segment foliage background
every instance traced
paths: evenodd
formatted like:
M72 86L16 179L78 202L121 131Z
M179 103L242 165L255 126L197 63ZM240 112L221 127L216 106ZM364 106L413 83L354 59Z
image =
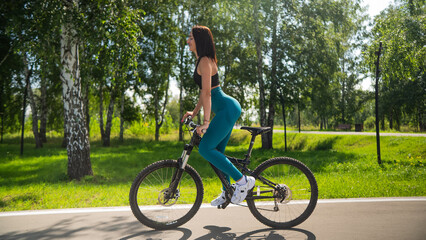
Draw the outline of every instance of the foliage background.
M109 121L114 121L111 127L117 129L117 117L131 135L137 132L152 132L152 128L135 130L134 124L152 126L154 120L155 133L169 133L184 111L191 110L197 101L198 91L191 78L195 60L185 45L191 27L196 24L209 26L215 36L222 87L243 105L243 115L238 123L246 125L254 123L262 125L262 112L268 119L268 125L283 125L285 116L288 125L295 127L300 123L307 128L334 129L341 123L363 123L368 131L372 129L371 121L374 111L373 93L361 89L360 84L365 77L375 78L374 62L379 40L383 42L382 73L380 81L380 120L382 129L424 131L426 90L425 69L425 0L397 0L374 19L368 19L361 0L341 1L324 0L318 1L197 0L115 1L80 1L74 25L79 34L82 84L86 113L91 136L96 136ZM63 127L63 108L59 75L59 48L62 1L21 0L7 2L0 7L1 63L0 67L1 99L0 109L2 134L19 131L19 121L22 115L22 102L25 85L25 68L34 70L30 80L36 107L26 119L31 120L36 109L39 135L46 131L61 132ZM178 83L179 95L173 97L170 89L171 81ZM373 28L365 28L369 22Z

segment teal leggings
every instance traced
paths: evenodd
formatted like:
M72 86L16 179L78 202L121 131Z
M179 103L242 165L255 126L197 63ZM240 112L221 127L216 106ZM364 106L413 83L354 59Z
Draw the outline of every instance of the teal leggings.
M202 156L204 158L224 173L224 174L230 183L230 176L236 181L243 177L242 173L230 162L224 154L224 152L232 132L235 123L241 115L241 106L235 99L225 94L220 87L218 87L211 90L211 99L212 111L215 115L201 141L199 147L199 152Z

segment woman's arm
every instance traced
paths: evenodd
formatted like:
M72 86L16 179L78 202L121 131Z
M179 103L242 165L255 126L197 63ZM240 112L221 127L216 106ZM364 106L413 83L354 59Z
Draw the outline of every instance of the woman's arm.
M199 65L199 69L202 80L202 88L200 93L200 97L199 104L201 101L201 106L203 107L204 113L204 124L205 122L209 123L210 119L211 109L211 82L212 64L213 64L212 60L207 57L203 57L200 61Z
M189 116L193 117L192 118L197 115L199 111L202 106L201 99L201 95L199 99L199 100L196 106L192 112L190 111L186 112L183 117L182 116L181 122L185 122L183 121Z
M207 130L209 126L210 121L211 107L211 77L212 69L214 62L207 57L203 57L200 61L198 67L202 80L202 88L200 94L199 100L196 106L192 112L187 112L182 119L182 122L188 115L194 116L198 114L202 106L204 110L204 118L202 126L197 127L197 131L200 136L204 131L202 130Z
M207 129L210 119L211 109L211 78L212 66L213 62L207 57L203 57L200 61L198 67L202 80L202 85L203 87L200 92L199 100L196 106L192 112L186 112L182 118L182 122L189 116L195 117L203 106L204 114L203 125L206 124L208 125L203 129Z
M201 94L200 92L199 100L196 106L193 111L193 115L196 116L199 112L202 106Z

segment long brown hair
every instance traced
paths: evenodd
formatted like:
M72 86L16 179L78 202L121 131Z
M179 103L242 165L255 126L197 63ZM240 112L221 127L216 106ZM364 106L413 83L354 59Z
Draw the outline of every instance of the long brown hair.
M217 64L217 61L215 47L212 33L208 27L196 25L191 30L196 44L196 48L198 57L200 59L205 56L206 56L211 59Z

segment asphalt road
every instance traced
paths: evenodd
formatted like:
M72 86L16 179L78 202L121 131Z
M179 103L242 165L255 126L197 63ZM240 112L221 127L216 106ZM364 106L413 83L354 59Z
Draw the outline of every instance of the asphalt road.
M127 239L148 239L152 240L169 239L195 239L199 240L216 239L226 240L231 239L266 239L270 240L279 239L293 240L304 239L348 240L355 239L387 239L422 240L426 239L426 197L418 197L416 198L396 198L320 200L314 212L309 219L295 228L287 230L279 230L269 228L259 222L252 216L247 208L236 206L221 210L204 205L192 220L177 229L165 231L156 231L148 228L139 223L134 217L128 207L110 208L75 209L12 212L6 212L0 213L0 239Z

